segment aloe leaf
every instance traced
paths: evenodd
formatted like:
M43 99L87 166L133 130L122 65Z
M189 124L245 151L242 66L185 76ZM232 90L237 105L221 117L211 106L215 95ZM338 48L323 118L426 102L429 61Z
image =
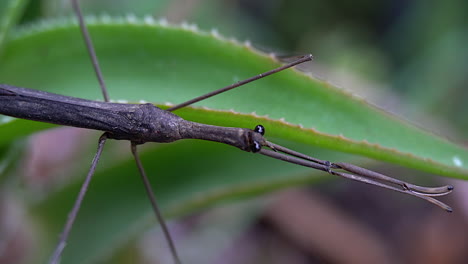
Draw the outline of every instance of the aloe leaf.
M456 177L466 177L468 153L465 149L384 112L341 90L298 71L290 70L196 104L213 110L187 108L176 113L193 120L230 126L240 125L252 127L257 123L266 123L267 135L341 151L354 153L438 174ZM278 62L273 58L260 53L247 45L222 38L216 33L203 33L190 26L181 27L169 26L149 19L141 20L132 17L118 20L108 18L88 19L89 26L112 99L130 102L148 101L158 104L169 102L174 104L278 66ZM40 27L24 30L8 43L5 54L1 60L0 77L2 82L67 95L91 99L100 99L100 93L79 33L75 23L68 21L43 22ZM38 130L39 126L28 121L29 131ZM15 134L1 139L4 143L13 139ZM14 121L19 126L25 121Z

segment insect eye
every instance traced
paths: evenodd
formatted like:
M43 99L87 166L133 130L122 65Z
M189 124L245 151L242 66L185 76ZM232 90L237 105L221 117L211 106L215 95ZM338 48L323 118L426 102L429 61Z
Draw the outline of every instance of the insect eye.
M254 132L260 133L262 135L266 134L265 133L265 129L262 125L258 125L254 128Z
M258 152L260 151L262 146L261 145L259 142L255 141L253 141L253 143L251 147L251 151L254 153Z

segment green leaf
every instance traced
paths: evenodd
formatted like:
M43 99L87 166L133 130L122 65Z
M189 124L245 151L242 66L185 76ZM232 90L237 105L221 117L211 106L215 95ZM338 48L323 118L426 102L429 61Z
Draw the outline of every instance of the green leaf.
M303 143L362 155L438 174L456 177L466 177L468 153L464 148L458 146L367 104L363 100L352 96L344 91L297 71L290 70L196 104L215 110L195 109L191 108L175 112L192 120L222 125L253 127L257 122L266 124L267 136L279 137ZM191 26L178 27L162 25L149 19L141 20L131 17L120 20L107 18L87 20L89 25L111 97L116 100L121 99L132 102L143 100L159 104L167 102L177 103L278 66L275 59L253 50L250 46L221 38L217 34L199 32ZM1 82L67 95L97 100L101 97L98 86L78 30L75 24L68 21L45 22L39 27L25 30L10 41L0 67ZM31 131L39 129L37 124L28 122ZM13 140L13 136L2 138L1 142ZM24 121L13 121L20 125Z
M466 178L468 154L467 150L386 113L331 85L294 70L289 70L175 112L187 119L211 124L252 128L259 123L266 127L266 137L292 148L327 160L342 160L350 157L329 150L352 153L452 177ZM167 102L175 104L279 66L275 58L258 52L248 45L225 39L214 32L208 33L200 32L191 26L177 27L146 19L130 18L120 20L108 18L87 19L111 98L131 102L143 100L161 105ZM163 210L169 215L178 216L224 200L237 199L284 187L311 182L317 179L306 169L213 143L189 140L170 144L159 144L141 155ZM142 185L137 178L136 169L130 157L121 157L113 164L106 147L102 163L92 183L65 252L64 263L87 263L102 257L146 227L153 219ZM0 80L9 84L83 98L100 100L101 94L76 23L64 20L44 22L38 26L20 31L8 42L0 63ZM35 214L44 228L44 259L55 241L76 196L80 184L76 182L35 205ZM36 122L9 119L0 122L1 144L49 127Z

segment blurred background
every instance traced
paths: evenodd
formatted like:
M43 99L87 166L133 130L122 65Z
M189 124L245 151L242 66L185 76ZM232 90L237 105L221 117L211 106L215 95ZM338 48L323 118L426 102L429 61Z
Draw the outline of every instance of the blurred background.
M253 46L261 50L285 56L312 53L316 60L303 70L362 96L369 102L458 143L467 146L468 112L468 21L466 17L468 1L456 0L442 1L430 0L330 1L266 0L251 1L243 0L177 0L169 1L81 0L82 8L86 14L124 15L131 13L140 16L150 14L157 18L166 17L171 23L194 22L201 30L217 29L221 35L251 42ZM309 187L285 190L251 200L222 205L169 223L186 263L450 263L468 263L468 185L464 182L439 177L382 163L372 163L372 169L393 175L411 174L414 182L431 177L435 183L456 185L456 192L443 200L454 207L455 212L449 215L438 208L409 197L347 181L324 181ZM50 139L72 133L82 133L61 129L51 136L44 133L29 141L30 148L24 162L30 175L39 174L35 181L47 185L47 178L39 175L50 175L66 159L72 160L79 151L79 142L63 151L63 144L53 144ZM164 246L160 229L156 226L102 262L109 263L170 263L169 252ZM27 261L26 254L32 243L28 236L28 230L23 230L20 235L0 237L0 263L22 263ZM54 17L72 14L68 0L31 1L22 20L26 24L41 17ZM22 215L13 202L7 199L0 200L0 230ZM46 151L40 149L44 145L48 146Z

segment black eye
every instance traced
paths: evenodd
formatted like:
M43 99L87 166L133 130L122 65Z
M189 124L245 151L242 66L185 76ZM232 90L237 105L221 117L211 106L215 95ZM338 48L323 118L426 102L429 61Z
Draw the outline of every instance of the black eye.
M265 128L261 125L257 125L254 129L254 131L261 134L262 135L266 134L265 133Z
M254 153L258 152L260 151L262 146L261 145L259 142L255 141L254 141L251 147L251 151Z

